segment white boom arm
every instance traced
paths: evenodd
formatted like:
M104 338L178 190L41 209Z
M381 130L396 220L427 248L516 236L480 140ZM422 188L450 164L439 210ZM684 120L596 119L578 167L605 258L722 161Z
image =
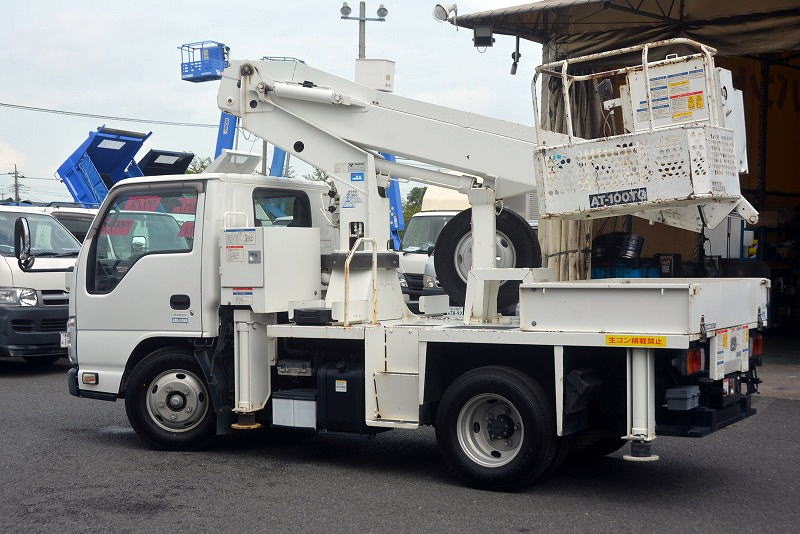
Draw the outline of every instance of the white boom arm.
M338 251L347 253L362 236L380 252L387 250L389 205L385 195L389 176L409 178L467 192L473 207L473 268L490 269L495 266L495 200L536 190L532 171L536 133L533 128L380 92L312 68L301 62L265 61L233 61L224 73L218 96L219 108L239 117L242 127L329 174L336 181L340 202ZM376 151L389 152L409 159L462 172L469 176L458 176L385 161ZM354 284L340 283L341 275L333 272L326 303L334 307L338 299L349 300ZM484 297L482 290L472 291L480 321L495 312L491 296ZM549 132L539 137L542 143L563 143L567 136ZM392 318L393 312L377 312L379 319ZM379 282L372 286L374 292L381 292Z

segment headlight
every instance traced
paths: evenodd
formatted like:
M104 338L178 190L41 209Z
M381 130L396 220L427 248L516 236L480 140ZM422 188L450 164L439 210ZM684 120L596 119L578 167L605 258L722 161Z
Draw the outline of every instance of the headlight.
M398 275L399 283L401 288L409 288L408 283L406 278L404 274L399 272L396 274Z
M426 288L433 288L437 287L437 281L435 277L427 274L426 274L424 275L423 276L423 286Z
M23 306L36 306L38 303L37 293L34 289L26 288L0 287L0 304Z

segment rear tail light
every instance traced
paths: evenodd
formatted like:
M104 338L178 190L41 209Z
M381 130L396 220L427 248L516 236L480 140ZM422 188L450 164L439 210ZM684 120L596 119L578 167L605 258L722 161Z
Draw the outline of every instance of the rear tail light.
M764 343L764 339L763 335L759 334L751 334L749 344L749 348L750 356L759 356L763 354Z
M677 357L672 360L673 367L680 371L682 375L686 376L698 373L705 369L705 353L704 349L700 347L696 347L685 351L680 351Z

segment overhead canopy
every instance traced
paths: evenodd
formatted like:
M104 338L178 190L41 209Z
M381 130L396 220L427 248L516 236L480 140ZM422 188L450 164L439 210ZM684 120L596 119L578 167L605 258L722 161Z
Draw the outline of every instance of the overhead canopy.
M451 23L464 27L491 26L495 33L512 35L555 47L559 56L567 55L572 57L649 42L678 37L687 37L717 48L719 55L745 55L798 50L800 46L800 0L543 0L535 3L463 15L450 19Z

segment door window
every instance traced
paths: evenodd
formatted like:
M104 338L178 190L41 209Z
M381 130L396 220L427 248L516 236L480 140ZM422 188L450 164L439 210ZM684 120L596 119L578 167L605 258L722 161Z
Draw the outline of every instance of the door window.
M197 192L156 192L148 191L117 196L104 215L92 247L93 268L90 272L89 289L91 293L107 293L113 290L138 259L146 255L166 253L187 253L192 251L197 201Z
M306 194L299 191L290 191L271 189L257 189L254 193L255 225L263 227L311 227L310 203Z

